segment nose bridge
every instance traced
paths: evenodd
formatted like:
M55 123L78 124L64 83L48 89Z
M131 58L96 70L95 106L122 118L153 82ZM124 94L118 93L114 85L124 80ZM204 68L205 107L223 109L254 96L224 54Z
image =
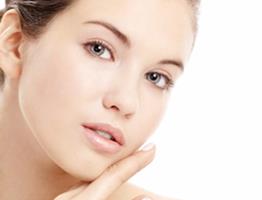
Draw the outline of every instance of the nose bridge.
M106 108L112 110L117 111L122 114L120 115L128 116L132 115L136 112L138 108L140 103L139 86L139 72L133 68L131 67L125 67L123 66L115 75L112 82L108 88L108 89L104 97L103 103Z

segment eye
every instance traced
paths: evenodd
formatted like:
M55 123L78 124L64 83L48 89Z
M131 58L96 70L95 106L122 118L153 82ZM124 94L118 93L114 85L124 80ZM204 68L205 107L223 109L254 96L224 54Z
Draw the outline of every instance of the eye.
M167 90L174 86L174 83L172 79L168 78L169 77L161 73L155 72L151 72L146 74L146 78L151 81L158 87L163 89L167 89Z
M103 59L108 60L114 60L114 58L111 48L103 42L96 40L98 41L94 41L86 43L85 45L87 48L90 54L94 55L92 56L97 56Z

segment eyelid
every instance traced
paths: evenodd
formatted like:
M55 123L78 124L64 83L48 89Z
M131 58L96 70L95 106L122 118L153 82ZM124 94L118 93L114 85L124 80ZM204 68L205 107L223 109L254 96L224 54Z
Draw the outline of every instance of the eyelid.
M99 43L109 50L109 51L112 56L112 60L115 61L116 50L111 46L113 45L111 45L107 42L103 40L96 38L91 38L93 39L89 39L87 42L86 41L84 45L86 46L92 43L96 43L95 42Z
M167 77L168 79L173 80L174 80L173 76L168 72L165 71L164 73L163 70L159 71L161 70L156 70L151 72L156 72L162 74L162 75Z
M171 89L174 85L175 80L173 79L171 75L170 76L165 73L166 72L161 72L157 70L151 70L153 71L149 71L145 76L147 76L147 74L153 73L157 73L162 76L162 77L166 79L167 83L165 87L163 88L156 86L158 89L163 90L167 90Z
M173 80L172 76L169 76L164 73L160 72L156 72L158 73L164 77L165 79L166 77L167 83L167 84L165 88L163 89L168 89L174 85L174 78Z

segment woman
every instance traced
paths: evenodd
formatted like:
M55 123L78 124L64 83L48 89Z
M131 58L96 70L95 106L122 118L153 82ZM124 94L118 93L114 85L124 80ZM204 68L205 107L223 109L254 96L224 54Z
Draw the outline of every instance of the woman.
M0 25L0 66L1 70L0 111L0 199L11 200L42 200L53 199L60 200L141 199L145 198L167 199L125 182L153 160L155 149L154 145L145 146L143 151L136 151L151 135L161 120L173 85L183 70L184 65L190 56L196 33L196 14L198 2L191 0L111 0L73 0L11 0L6 2L7 6Z

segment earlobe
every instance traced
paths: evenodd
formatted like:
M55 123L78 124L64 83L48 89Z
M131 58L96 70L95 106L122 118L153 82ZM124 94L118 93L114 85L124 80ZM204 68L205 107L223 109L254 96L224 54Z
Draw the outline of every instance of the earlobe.
M1 21L0 28L0 67L3 71L7 79L17 79L19 76L21 72L21 60L20 49L22 42L22 35L23 37L20 20L18 13L13 9L12 10L8 10L4 15Z

